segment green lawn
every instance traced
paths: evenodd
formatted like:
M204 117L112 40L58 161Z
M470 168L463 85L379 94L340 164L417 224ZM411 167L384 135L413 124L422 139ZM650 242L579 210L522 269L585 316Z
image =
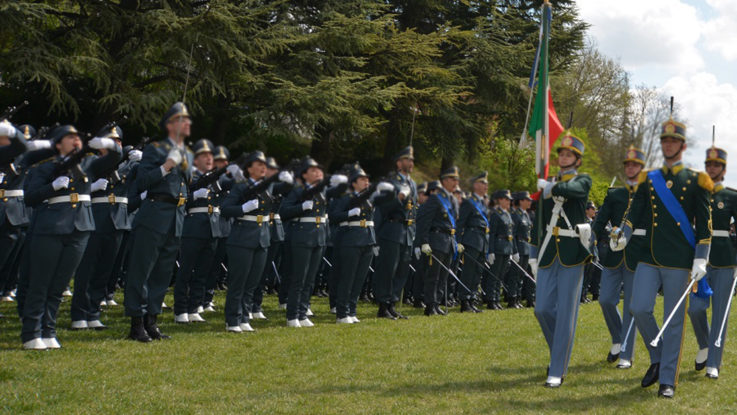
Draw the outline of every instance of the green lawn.
M206 314L207 324L175 326L171 312L164 315L163 331L173 336L171 341L142 344L124 340L128 326L120 305L105 312L103 321L112 328L102 332L59 331L62 350L37 352L21 351L14 305L2 303L0 310L7 318L0 320L0 413L110 414L127 413L217 414L234 413L362 414L511 413L725 413L737 411L737 359L733 343L727 343L720 380L712 381L692 369L697 346L688 322L680 380L674 401L656 399L657 385L645 390L638 385L649 363L639 336L633 370L618 370L604 361L610 344L598 303L582 305L570 371L561 389L553 390L543 388L548 351L531 309L490 311L475 316L454 311L447 317L423 317L419 309L402 308L411 318L406 321L376 320L374 307L362 303L358 315L362 322L353 326L336 325L324 299L314 299L315 328L288 329L273 296L266 299L267 322L255 321L256 333L226 334L222 312ZM63 303L58 326L69 327L69 301ZM219 293L215 300L221 307L225 296Z

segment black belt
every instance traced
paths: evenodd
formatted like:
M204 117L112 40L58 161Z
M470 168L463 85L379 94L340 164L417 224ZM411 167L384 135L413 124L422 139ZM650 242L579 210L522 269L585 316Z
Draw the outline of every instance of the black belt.
M455 233L455 229L450 229L436 228L432 228L431 227L430 232L437 233L441 233L449 235L454 235Z
M177 205L179 203L179 199L167 194L149 194L146 198L152 201L160 202Z

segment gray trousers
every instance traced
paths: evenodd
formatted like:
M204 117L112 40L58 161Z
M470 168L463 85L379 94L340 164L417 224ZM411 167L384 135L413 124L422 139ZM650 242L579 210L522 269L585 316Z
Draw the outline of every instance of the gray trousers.
M664 318L668 317L689 283L689 270L664 268L640 262L635 272L633 294L630 309L635 319L635 324L642 335L650 355L651 364L660 363L660 370L659 379L661 384L676 385L681 347L685 314L685 302L678 308L659 342L657 347L651 347L649 344L659 332L659 327L653 314L657 294L662 283L664 302Z
M539 268L537 276L537 283L535 313L549 348L550 355L549 376L562 377L566 375L573 346L579 306L583 274L583 265L568 267L563 266L556 257L553 263L548 268Z
M482 269L479 264L484 262L486 259L484 253L470 247L467 247L463 255L466 257L470 257L474 259L464 259L464 261L460 278L468 290L459 284L457 288L460 300L473 300L477 291L480 282Z
M612 339L612 344L621 344L627 339L624 349L620 356L623 359L631 361L634 355L634 345L637 332L630 309L633 288L634 272L627 271L626 265L622 264L618 267L613 269L608 268L604 268L601 275L601 279L599 303L608 329ZM622 290L624 290L623 306L621 316L618 310L618 306Z
M727 331L727 324L723 333L721 348L714 347L724 317L731 292L735 268L713 268L709 266L705 277L713 291L713 296L709 298L700 298L692 294L688 311L700 350L709 347L706 365L709 367L720 368ZM710 304L711 299L712 312L711 329L708 323L706 311Z

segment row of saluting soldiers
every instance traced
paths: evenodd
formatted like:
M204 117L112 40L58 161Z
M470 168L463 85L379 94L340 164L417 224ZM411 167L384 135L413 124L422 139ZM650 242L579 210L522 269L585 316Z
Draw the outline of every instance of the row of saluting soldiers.
M444 170L439 180L417 186L411 177L415 159L410 146L395 156L397 171L373 185L359 164L346 167L345 172L326 176L323 167L309 157L282 168L258 150L230 163L228 149L201 138L190 149L183 143L190 133L191 120L185 104L176 103L160 121L167 138L133 147L122 148L123 130L115 124L107 125L86 143L73 125L60 126L40 135L30 126L3 122L0 137L0 161L4 173L0 185L0 207L3 211L2 247L3 287L19 277L15 297L22 322L22 347L34 350L60 347L56 331L56 319L63 292L74 277L71 316L73 330L106 328L101 319L101 304L113 304L111 295L121 263L125 263L124 305L131 322L129 337L142 342L168 338L157 325L165 294L173 281L175 323L203 322L202 310L213 307L211 289L220 270L227 270L226 331L233 332L253 331L251 319L265 318L261 306L266 281L279 284L279 302L286 311L287 327L312 327L310 301L318 273L323 274L330 292L330 306L339 324L357 323L356 307L370 269L373 298L379 305L378 316L391 319L406 318L394 306L404 297L425 308L425 315L446 314L439 306L461 301L461 311L480 312L476 305L483 300L490 309L500 309L500 290L503 285L510 307L519 307L523 292L529 306L534 305L534 287L526 264L529 253L529 192L520 192L512 209L512 195L506 189L492 194L497 206L489 209L487 173L471 178L472 194L466 198L460 189L458 168ZM513 260L520 269L509 269Z

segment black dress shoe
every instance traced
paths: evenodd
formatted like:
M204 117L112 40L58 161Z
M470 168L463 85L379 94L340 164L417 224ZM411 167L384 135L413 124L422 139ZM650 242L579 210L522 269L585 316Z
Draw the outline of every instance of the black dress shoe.
M610 352L609 352L606 359L608 361L606 362L612 363L616 361L619 357L620 354L619 353L615 354L613 354Z
M435 304L434 306L435 312L436 314L444 316L448 314L443 310L442 310L438 304Z
M497 310L503 310L503 308L499 302L498 301L494 303L494 309Z
M144 326L145 330L152 340L167 340L172 338L167 335L162 333L160 329L157 325L157 316L155 315L147 314L144 318Z
M131 326L128 338L134 340L141 342L151 342L152 340L145 329L142 317L131 317Z
M437 315L436 310L435 312L435 307L431 305L429 305L425 307L424 314L426 316L430 316Z
M390 313L386 304L379 304L379 309L377 313L377 317L380 318L384 318L392 320L396 320L398 318L396 317Z
M418 299L415 299L412 304L414 308L425 308L426 306L422 300Z
M656 364L651 364L641 382L641 385L643 388L651 386L659 380L659 363L654 363Z
M477 308L473 302L471 300L469 303L472 311L475 313L481 313L482 311L481 309Z
M466 312L474 312L474 310L472 308L472 303L468 300L463 300L461 303L460 311L461 313Z
M669 399L674 397L674 392L675 388L671 385L661 384L659 388L658 395L660 397L665 398L669 398Z
M533 300L528 300L527 303L526 307L529 308L534 308L535 306L535 301Z
M395 319L408 319L407 317L396 310L393 303L389 303L391 304L388 304L387 309L391 315L395 317Z
M695 369L696 371L700 371L704 369L706 366L706 359L705 361L700 363L695 361Z

